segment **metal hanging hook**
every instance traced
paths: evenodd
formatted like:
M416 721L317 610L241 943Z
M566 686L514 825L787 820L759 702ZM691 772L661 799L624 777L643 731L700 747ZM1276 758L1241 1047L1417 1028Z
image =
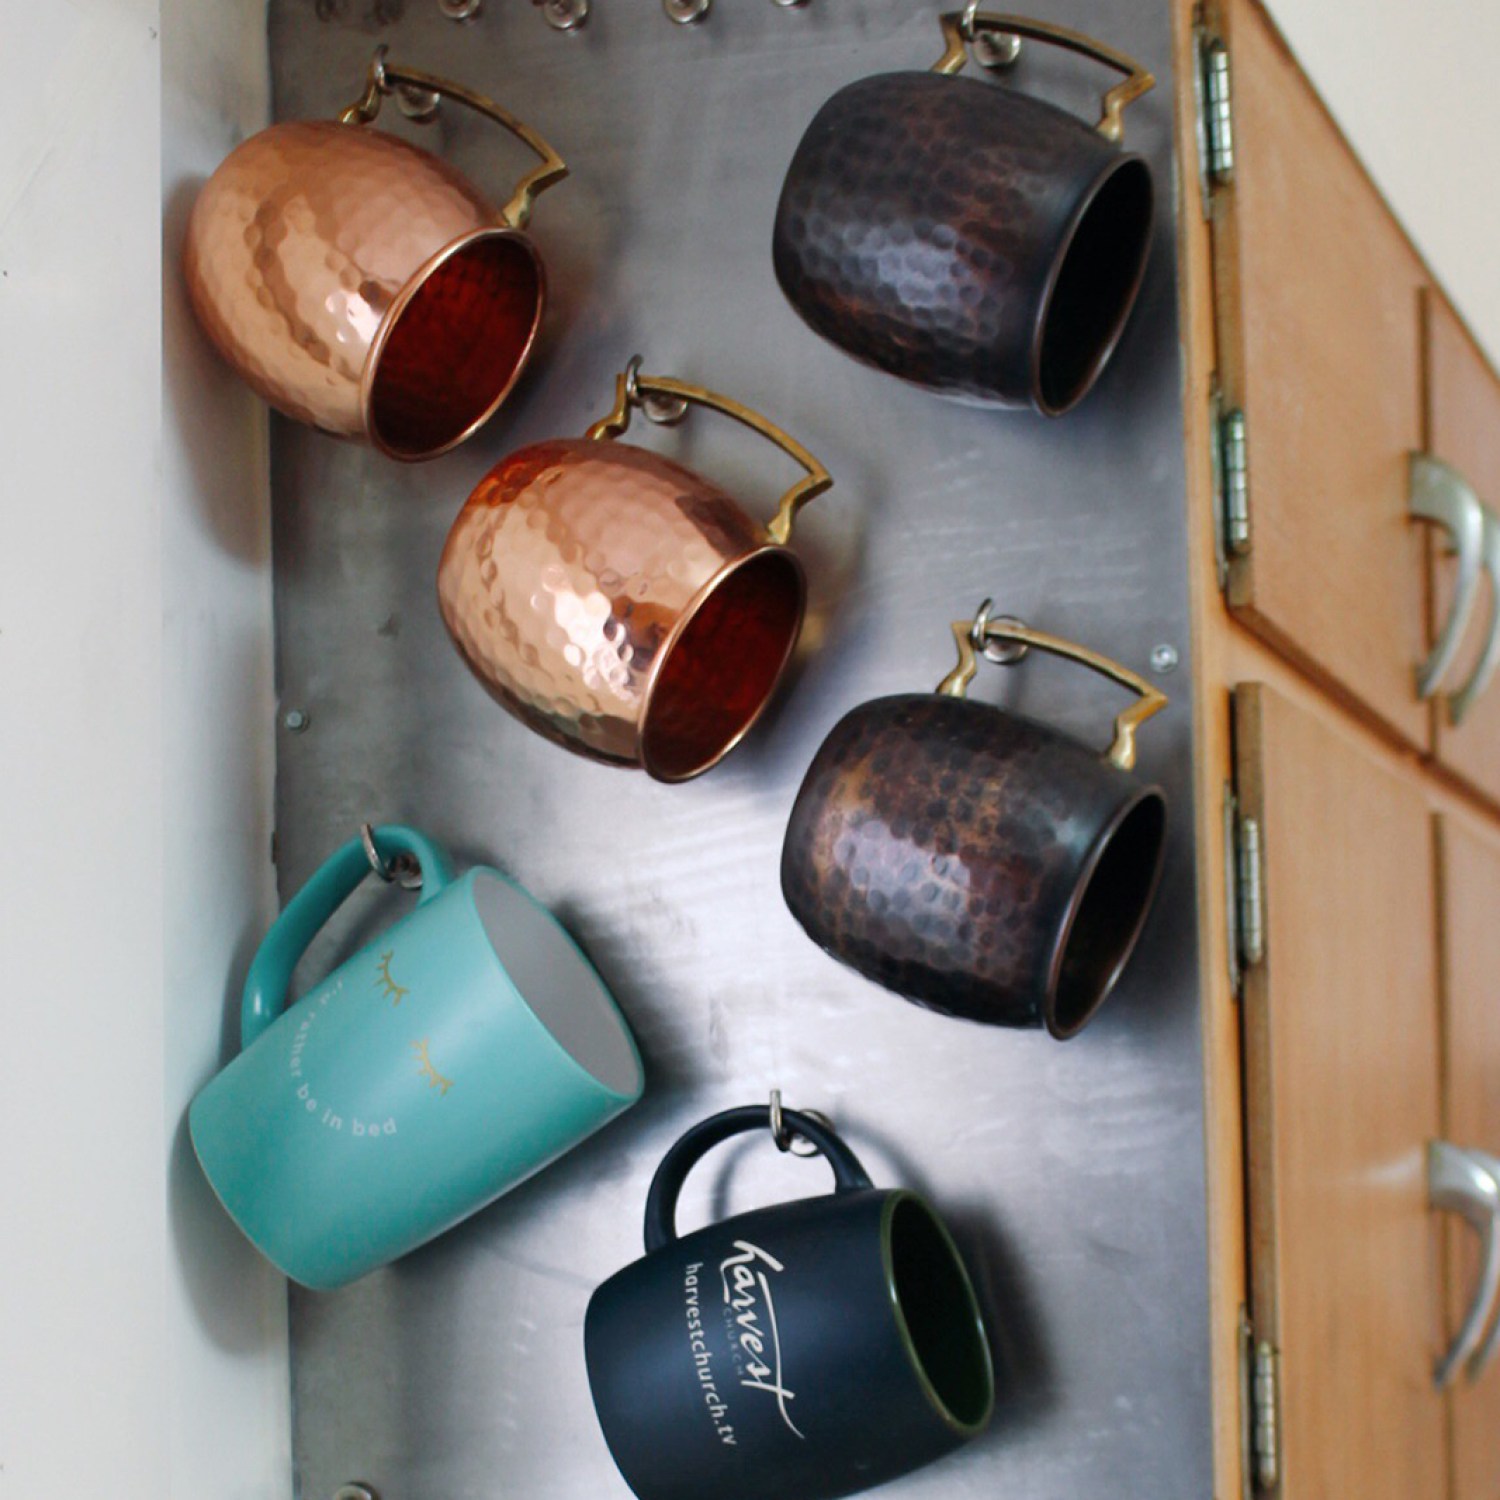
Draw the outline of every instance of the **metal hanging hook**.
M983 67L991 71L1007 69L1017 63L1022 50L1022 38L1016 33L978 28L976 24L979 16L979 0L969 0L960 18L959 29L964 41L970 48L976 61Z
M381 855L376 845L372 825L367 822L361 825L361 840L366 857L373 871L383 882L390 884L399 881L403 889L419 890L424 882L420 866L413 857L402 852L388 861Z
M802 1157L809 1157L819 1154L819 1148L787 1127L784 1120L781 1091L773 1088L770 1093L770 1133L779 1151ZM805 1109L797 1111L832 1131L834 1125L827 1115L817 1110Z
M685 418L689 409L688 401L651 392L642 393L638 380L643 358L637 354L632 356L625 369L625 391L628 404L643 413L649 421L661 426L674 426Z
M993 616L993 600L986 598L978 609L970 631L971 644L989 661L1002 666L1014 665L1025 657L1030 648L1025 642L1011 639L1000 633L991 634L991 625L1025 629L1025 622L1011 615Z

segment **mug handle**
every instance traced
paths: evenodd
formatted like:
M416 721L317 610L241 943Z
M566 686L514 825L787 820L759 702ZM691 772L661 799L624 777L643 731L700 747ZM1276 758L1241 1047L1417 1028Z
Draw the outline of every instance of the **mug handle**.
M377 47L362 96L338 115L341 124L368 125L378 118L384 99L398 90L405 90L403 108L415 120L430 121L445 96L459 102L505 128L542 158L541 164L521 180L499 215L508 227L521 231L528 224L537 195L569 175L569 169L555 149L536 131L488 97L442 77L421 71L386 63L386 45Z
M367 876L378 871L387 882L395 878L395 857L404 855L415 861L420 871L419 905L427 902L454 881L451 859L439 846L417 830L399 825L384 825L363 835L350 840L329 857L286 905L261 942L246 977L241 1006L241 1046L245 1049L285 1010L288 987L296 965L318 932Z
M1050 42L1126 73L1126 80L1103 94L1101 117L1095 129L1109 141L1119 143L1123 137L1122 109L1155 87L1154 75L1131 57L1079 32L1053 24L1010 15L981 12L973 2L965 10L946 13L939 18L947 49L931 71L949 76L958 73L968 61L968 47L980 35L986 32Z
M772 1126L770 1107L757 1105L733 1108L706 1119L689 1130L670 1149L658 1167L649 1189L645 1213L644 1244L648 1254L676 1241L675 1213L679 1194L689 1172L709 1150L731 1136ZM811 1142L828 1161L834 1173L836 1194L870 1189L874 1186L853 1152L831 1128L814 1117L790 1110L780 1112L785 1128Z
M640 375L641 356L635 355L617 379L614 410L586 430L587 440L615 439L628 430L632 409L644 409L648 419L662 425L674 425L686 415L689 404L704 406L736 420L772 442L806 470L806 476L782 494L775 515L766 527L766 539L780 546L788 543L797 514L806 503L827 491L834 482L826 467L801 445L759 413L730 398L674 378Z
M977 671L977 652L983 650L990 660L1003 664L1014 663L1031 647L1083 664L1140 695L1140 700L1119 714L1114 721L1114 738L1105 758L1120 770L1132 770L1136 762L1135 735L1138 726L1168 705L1169 697L1144 679L1105 656L1064 639L1036 631L1011 617L990 617L991 601L985 600L974 620L953 622L952 629L959 653L959 664L938 684L937 693L963 699ZM991 655L989 647L996 642L1008 642L1015 648L1007 655Z

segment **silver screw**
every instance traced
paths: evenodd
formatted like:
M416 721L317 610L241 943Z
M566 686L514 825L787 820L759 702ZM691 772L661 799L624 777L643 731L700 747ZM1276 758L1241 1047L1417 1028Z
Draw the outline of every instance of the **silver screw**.
M708 15L712 0L662 0L664 10L669 19L679 25L688 25L700 22Z
M483 0L438 0L439 9L443 15L454 21L464 21L477 17L482 10Z
M351 1483L341 1486L334 1496L332 1500L378 1500L375 1492L365 1485L358 1483Z
M1175 670L1179 663L1179 654L1176 648L1167 642L1154 647L1150 656L1150 664L1153 671L1160 675L1166 675Z
M587 22L589 14L589 0L532 0L540 9L548 25L557 31L568 32L576 30Z
M282 721L284 729L292 733L301 733L309 727L311 720L310 714L306 710L299 708L292 708L285 711ZM361 1496L348 1497L348 1500L361 1500ZM346 1500L341 1495L335 1500Z

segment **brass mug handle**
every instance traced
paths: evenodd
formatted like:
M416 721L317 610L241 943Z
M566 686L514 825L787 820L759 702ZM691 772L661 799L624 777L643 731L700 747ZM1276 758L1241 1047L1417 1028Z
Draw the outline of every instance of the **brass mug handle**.
M774 516L765 528L766 539L780 546L788 543L796 516L805 504L830 489L834 481L827 468L800 444L760 414L733 399L671 377L652 376L640 374L641 357L636 354L616 380L616 400L612 412L589 427L585 435L588 440L614 439L628 430L633 409L644 409L648 418L662 425L674 425L686 415L689 404L704 406L736 420L772 442L808 472L781 496Z
M1017 16L979 11L973 2L965 10L946 13L939 17L947 49L931 71L949 76L958 73L968 61L968 49L978 36L988 33L1050 42L1126 73L1126 80L1103 94L1101 118L1095 128L1108 140L1119 143L1123 137L1122 110L1155 86L1154 75L1131 57L1079 32L1064 27Z
M430 120L443 98L451 98L495 122L517 137L541 158L541 164L523 177L499 215L508 227L521 230L528 224L536 197L547 188L570 174L562 158L539 133L488 97L436 75L387 63L384 44L376 49L361 98L339 113L340 124L368 125L378 117L385 98L401 89L413 103L407 111L413 119Z
M1114 721L1114 738L1105 758L1120 770L1132 770L1136 759L1135 736L1138 726L1167 706L1168 697L1144 679L1110 659L1070 641L1037 631L1012 618L990 616L991 601L985 601L972 621L957 621L951 624L959 655L958 665L938 684L937 693L963 699L977 671L979 650L1001 664L1013 663L1031 647L1081 663L1139 694L1139 701L1122 711ZM989 648L998 643L1010 643L1012 652L999 656L991 655Z

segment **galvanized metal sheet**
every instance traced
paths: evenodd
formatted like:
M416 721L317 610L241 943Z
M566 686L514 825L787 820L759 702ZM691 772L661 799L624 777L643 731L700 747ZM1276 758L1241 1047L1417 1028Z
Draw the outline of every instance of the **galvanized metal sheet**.
M976 1270L1002 1370L998 1419L981 1441L896 1486L907 1500L1004 1493L1044 1500L1199 1500L1211 1490L1206 1218L1192 814L1187 571L1173 232L1169 7L1160 0L1071 0L1047 15L1142 57L1162 83L1127 115L1127 139L1153 162L1161 211L1145 291L1113 365L1083 407L1060 421L948 404L856 365L809 334L775 287L768 244L780 177L806 121L840 83L879 70L929 66L941 50L935 8L905 0L816 0L800 11L757 0L720 0L700 27L670 25L656 0L598 0L583 32L556 34L530 5L493 0L478 21L456 26L429 0L273 0L270 10L277 116L326 116L355 95L373 46L491 93L556 140L574 175L539 201L533 227L553 288L541 350L514 399L478 438L441 461L409 469L278 420L272 454L281 707L306 713L305 729L279 729L278 858L284 896L363 819L412 821L448 841L461 859L499 864L556 909L591 952L627 1010L648 1063L647 1099L604 1133L440 1242L340 1293L293 1295L295 1454L303 1500L363 1478L386 1500L627 1496L591 1414L581 1323L591 1287L639 1253L645 1189L658 1158L687 1123L780 1086L790 1104L827 1110L881 1183L918 1186L950 1217ZM993 594L999 608L1149 672L1154 647L1176 650L1172 706L1141 733L1142 769L1168 788L1173 823L1165 881L1142 945L1117 993L1077 1041L991 1030L924 1012L848 973L809 943L781 902L777 876L781 832L802 773L831 723L864 698L934 685L953 663L948 626ZM806 645L773 710L722 767L683 787L588 763L540 740L491 704L448 643L434 603L434 570L449 523L477 477L511 446L581 430L610 406L613 376L638 349L650 370L696 380L760 408L825 460L838 483L808 510L799 543L813 583ZM1119 692L1069 664L1033 659L985 673L975 691L1105 745ZM684 1222L824 1189L826 1169L748 1141L719 1151L688 1185ZM729 424L702 413L642 440L769 504L791 476L784 460ZM504 197L526 157L481 120L450 110L427 130L397 121ZM1108 79L1091 65L1032 46L1009 82L1087 114ZM307 962L315 970L393 915L402 897L365 893Z

